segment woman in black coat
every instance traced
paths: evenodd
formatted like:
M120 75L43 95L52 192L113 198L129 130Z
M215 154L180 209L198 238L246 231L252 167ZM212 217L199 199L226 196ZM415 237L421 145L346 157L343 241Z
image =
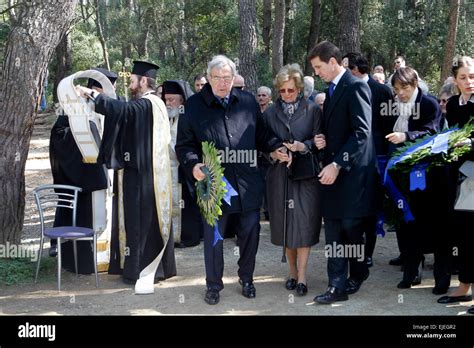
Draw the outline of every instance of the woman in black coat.
M474 212L460 211L456 211L453 209L455 201L457 188L459 181L459 167L467 160L474 161L474 151L472 151L457 162L450 165L450 202L450 206L449 213L451 225L451 230L457 234L459 253L459 287L448 296L441 297L438 302L443 304L457 302L472 301L472 296L470 293L471 286L474 281L474 261L472 248L474 247ZM474 59L470 57L465 56L458 58L453 67L452 70L456 85L460 93L450 98L446 106L446 118L450 127L457 125L462 128L474 115ZM474 141L474 132L470 139L466 139L463 143L470 144L472 150ZM474 315L474 305L467 311Z
M424 258L424 253L434 253L435 257L434 271L435 283L433 293L438 294L446 293L449 287L450 278L449 269L449 250L445 242L446 224L443 217L447 208L447 194L444 171L443 169L433 168L426 174L426 189L405 192L414 220L409 222L401 221L398 228L397 235L404 259L404 271L402 281L398 284L398 288L408 288L421 283L421 272L419 266ZM435 134L438 130L441 113L438 103L434 98L424 95L418 85L418 79L416 71L409 67L397 69L392 78L392 84L396 95L397 111L398 117L393 128L394 132L387 135L386 138L397 147L405 145L409 141L414 141L428 134Z
M320 186L317 177L301 180L292 180L287 178L287 172L286 163L279 162L278 153L271 158L272 164L268 171L266 178L266 183L271 232L271 240L273 244L282 246L285 244L289 267L289 277L285 285L288 290L296 289L298 296L307 294L306 269L310 251L310 247L318 243L321 226L321 219ZM298 155L317 151L313 141L314 136L321 133L321 110L317 105L305 99L302 93L304 86L302 73L298 64L285 65L275 77L275 85L280 95L277 101L266 110L264 116L266 124L279 138L285 140L284 144L287 148L282 148L281 152L288 150L292 152L294 161ZM285 199L284 187L287 179L287 220L286 241L283 233Z

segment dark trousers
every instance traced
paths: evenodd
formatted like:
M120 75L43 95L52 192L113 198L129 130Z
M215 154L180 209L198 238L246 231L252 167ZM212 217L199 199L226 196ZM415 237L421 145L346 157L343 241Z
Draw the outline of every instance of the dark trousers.
M411 283L418 274L420 264L424 258L424 246L429 242L434 255L434 260L433 273L435 280L435 287L445 289L449 288L451 279L450 268L450 262L452 250L443 233L446 229L441 226L445 226L443 222L439 221L440 229L424 227L430 230L430 240L426 240L426 235L419 229L423 228L412 222L401 224L399 233L403 240L406 241L406 247L403 252L404 258L403 257L404 267L403 280Z
M227 229L231 228L236 232L237 238L237 245L239 246L238 275L243 282L253 281L253 274L255 267L255 260L258 247L260 230L259 215L259 211L249 211L251 212L224 214L219 218L218 225L220 235L224 236ZM220 292L224 287L222 280L224 267L223 246L223 241L219 240L215 246L213 246L214 238L214 227L211 226L204 222L204 246L206 277L206 284L208 288L218 289Z
M184 202L184 208L182 209L181 222L181 243L188 247L194 246L199 244L201 239L203 236L203 224L200 212L197 203L197 199L195 195L191 193L187 182L185 180L182 184L182 198Z
M455 212L456 224L454 225L456 231L459 235L459 281L467 284L474 283L474 254L473 250L474 246L474 235L473 230L474 212Z
M365 233L365 253L366 257L372 257L375 247L377 239L376 231L376 227L377 221L376 216L372 216L367 218L367 227Z
M333 249L334 245L346 245L355 247L351 250L364 250L364 234L367 230L368 223L367 222L368 218L352 218L350 219L325 219L325 227L326 245ZM365 259L365 252L359 258L355 255L329 255L327 267L329 281L329 285L344 291L346 287L346 282L349 272L351 278L361 281L367 277L369 272Z

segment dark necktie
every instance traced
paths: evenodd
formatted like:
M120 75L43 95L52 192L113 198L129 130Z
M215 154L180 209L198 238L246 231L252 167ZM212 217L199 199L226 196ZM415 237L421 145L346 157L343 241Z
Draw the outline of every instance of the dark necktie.
M220 100L223 107L226 108L227 106L227 102L225 98L221 98Z
M332 97L336 85L332 82L330 82L329 87L329 96Z

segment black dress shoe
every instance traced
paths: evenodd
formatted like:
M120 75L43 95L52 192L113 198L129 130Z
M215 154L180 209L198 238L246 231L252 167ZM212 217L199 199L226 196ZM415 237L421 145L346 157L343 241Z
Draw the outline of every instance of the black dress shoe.
M472 300L472 296L470 295L465 295L463 296L444 296L438 299L437 302L442 304L446 304L460 302L468 302Z
M360 281L353 278L349 278L346 283L346 288L345 293L349 295L351 294L355 294L360 288L363 282L364 281Z
M389 263L389 265L397 266L401 266L403 264L403 260L400 254L399 256L395 258L390 260Z
M368 267L372 267L373 265L373 261L372 257L366 257L366 260L365 261Z
M244 297L251 298L255 298L256 296L256 290L253 284L253 282L243 282L242 287L242 294Z
M218 303L220 298L219 291L216 289L207 289L204 300L207 303L210 305L214 305Z
M51 257L56 257L58 253L57 245L52 245L50 246L49 255Z
M472 306L466 311L470 314L474 314L474 306Z
M124 277L122 279L125 284L130 285L134 285L136 284L136 280Z
M308 291L307 285L303 283L298 283L296 287L296 291L299 296L305 296Z
M413 286L421 284L421 278L418 276L417 276L414 281L410 282L405 280L402 280L397 286L397 288L402 289L407 289L412 287L410 286Z
M421 273L419 273L412 282L412 284L413 286L418 285L420 285L422 280L422 278Z
M345 292L334 287L329 287L325 293L314 298L314 301L319 303L322 304L331 304L338 301L344 301L348 300L348 296Z
M294 290L297 286L297 280L293 278L290 278L286 281L285 286L287 290Z

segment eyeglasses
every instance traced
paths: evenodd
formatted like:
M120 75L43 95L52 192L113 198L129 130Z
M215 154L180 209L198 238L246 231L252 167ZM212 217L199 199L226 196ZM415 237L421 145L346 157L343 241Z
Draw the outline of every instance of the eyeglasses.
M286 93L291 94L295 92L295 89L290 88L288 89L280 89L279 92L280 94L284 94Z
M267 97L267 95L265 94L257 94L257 97Z
M447 103L447 99L440 99L440 102L443 103Z
M215 77L211 77L211 79L212 81L217 83L219 82L223 82L227 84L231 82L233 80L233 76L213 76Z

